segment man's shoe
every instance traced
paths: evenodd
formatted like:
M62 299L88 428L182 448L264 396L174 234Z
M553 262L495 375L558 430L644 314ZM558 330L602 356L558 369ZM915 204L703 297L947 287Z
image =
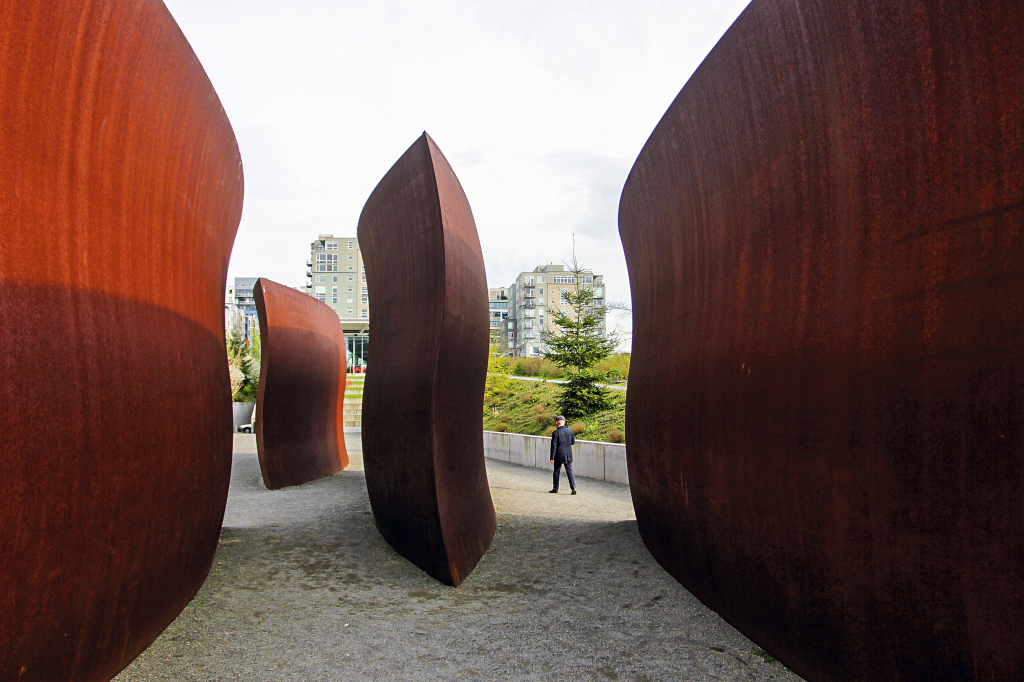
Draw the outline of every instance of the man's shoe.
M553 489L548 491L550 493L557 493L558 491L558 489Z
M577 495L577 492L575 488L573 489L572 490L571 495Z

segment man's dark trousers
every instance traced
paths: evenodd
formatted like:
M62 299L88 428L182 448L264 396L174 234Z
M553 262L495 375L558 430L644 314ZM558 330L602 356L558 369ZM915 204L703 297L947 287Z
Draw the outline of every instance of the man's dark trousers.
M561 467L564 465L569 484L572 489L576 488L574 475L571 462L556 458L554 466L553 477L553 489L556 490L559 488L560 476Z

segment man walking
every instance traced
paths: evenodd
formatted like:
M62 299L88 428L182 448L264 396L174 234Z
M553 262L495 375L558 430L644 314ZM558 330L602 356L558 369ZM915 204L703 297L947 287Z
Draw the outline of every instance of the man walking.
M566 417L559 415L556 419L556 429L551 433L550 460L554 465L553 480L553 488L549 493L557 493L560 480L560 469L564 465L573 496L577 494L574 475L572 468L573 457L572 452L572 446L575 442L574 432L565 426Z

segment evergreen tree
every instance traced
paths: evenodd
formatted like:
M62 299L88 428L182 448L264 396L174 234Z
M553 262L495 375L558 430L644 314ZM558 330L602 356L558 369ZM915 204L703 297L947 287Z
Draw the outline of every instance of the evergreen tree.
M600 336L597 330L604 318L603 310L592 308L594 296L593 288L585 285L584 277L593 273L579 265L574 257L570 268L574 281L574 289L564 292L570 313L555 311L550 318L561 330L542 333L542 338L549 349L543 355L570 374L559 401L559 408L563 415L570 419L582 417L611 407L609 392L597 384L602 377L592 369L596 364L610 355L615 347L614 341Z

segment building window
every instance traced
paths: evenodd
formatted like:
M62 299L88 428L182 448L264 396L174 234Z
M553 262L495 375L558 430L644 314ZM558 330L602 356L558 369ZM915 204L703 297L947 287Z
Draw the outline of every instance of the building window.
M364 272L361 276L361 280L362 282L366 282L366 276Z
M514 332L510 331L508 333L508 338L511 342L514 338Z
M329 250L338 250L338 242L327 242L326 245L326 249Z
M352 265L349 265L348 268L348 270L352 270L354 269Z
M339 276L335 275L332 277L332 281L336 283L338 281L338 277Z
M538 290L539 295L542 296L544 295L544 288L542 287L541 286Z
M349 254L348 256L348 260L353 260L354 258L352 254Z
M573 284L573 277L569 276L554 276L553 281L554 283Z
M353 292L353 288L348 286L347 291L349 293Z
M327 298L323 295L318 295L317 294L316 299L321 302L325 302L325 298Z
M349 241L348 244L348 249L353 249L354 247L354 243L353 241Z
M364 286L363 286L361 291L362 295L368 295L368 287Z
M545 283L545 276L539 276L538 279L538 283Z
M346 300L349 304L353 303L353 298L347 298Z
M527 276L525 279L525 284L528 285L533 285L534 283L534 277L532 276Z
M348 276L347 279L347 281L353 281L353 276Z
M338 287L334 286L336 287L332 287L332 293L333 295L337 295L338 291Z
M365 308L364 307L361 311L361 317L364 318L368 318L368 310Z
M366 296L362 296L361 299L361 303L364 304L368 304L368 297Z
M593 280L594 279L590 276L585 276L584 279L584 283L587 284L591 284Z
M353 314L353 309L348 309L346 313L350 315Z
M326 280L326 276L322 275L317 275L316 277L316 281L319 282L323 282Z
M332 303L336 305L337 303L337 297L335 296L336 297L332 297Z
M326 286L316 286L315 289L315 293L320 294L326 294Z

